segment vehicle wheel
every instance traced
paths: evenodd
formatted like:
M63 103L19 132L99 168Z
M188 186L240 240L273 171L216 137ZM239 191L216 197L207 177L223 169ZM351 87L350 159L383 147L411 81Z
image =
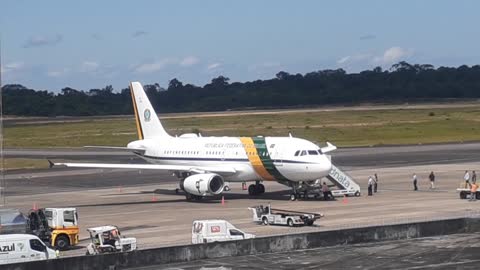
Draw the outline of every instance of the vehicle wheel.
M293 221L292 219L288 219L287 221L287 225L291 227L293 227L294 226Z
M480 200L480 192L476 192L476 199L479 200Z
M261 194L265 193L265 186L263 184L259 184L259 194Z
M192 194L191 194L187 192L186 191L185 196L187 201L191 201L192 199Z
M463 191L461 192L460 193L460 199L466 199L467 195L468 194L464 191Z
M180 193L179 192L179 188L176 188L175 191L176 194Z
M293 201L295 201L297 198L296 194L291 194L290 196L290 200Z
M354 195L357 197L359 197L361 195L359 191L357 191L357 193L356 191Z
M311 221L307 221L306 224L308 226L312 226L314 223L314 221L310 220Z
M68 248L70 246L70 242L68 237L64 235L61 235L57 237L55 241L55 247L56 247L60 250L64 250Z
M269 225L268 220L265 216L262 220L263 225Z
M249 184L248 191L249 195L254 196L252 195L256 195L255 189L255 185L251 184L250 186Z

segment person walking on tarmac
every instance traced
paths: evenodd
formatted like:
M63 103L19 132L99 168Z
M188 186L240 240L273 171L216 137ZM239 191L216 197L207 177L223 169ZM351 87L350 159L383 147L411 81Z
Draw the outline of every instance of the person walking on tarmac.
M471 192L469 201L476 201L477 194L476 194L478 187L479 186L475 183L471 183Z
M433 171L432 170L429 176L430 181L431 185L431 189L435 189L435 185L434 184L435 180L435 176Z
M471 180L472 183L476 183L477 178L476 173L475 171L472 171L472 175Z
M375 173L374 176L374 193L377 193L378 181L379 181L377 173Z
M322 189L324 200L334 199L332 192L330 191L328 186L325 181L324 183L323 181L322 188Z
M469 171L465 171L464 178L465 184L465 188L468 188L470 183L469 184L470 176L468 172Z
M373 191L372 193L373 189L374 181L372 177L373 176L369 176L368 183L368 196L372 196L373 195Z
M417 176L414 172L412 179L413 181L414 191L418 191L417 180Z

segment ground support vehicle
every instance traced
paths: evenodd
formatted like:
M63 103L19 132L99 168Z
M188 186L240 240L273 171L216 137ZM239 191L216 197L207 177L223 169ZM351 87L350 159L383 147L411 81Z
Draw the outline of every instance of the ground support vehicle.
M53 259L58 257L56 252L45 245L37 236L29 234L5 234L0 236L0 265L4 264L17 263L21 263L25 262L42 260Z
M252 211L253 217L253 221L260 223L264 225L287 225L291 227L296 226L312 226L317 219L322 218L324 214L302 212L285 210L277 209L272 209L270 204L265 207L262 205L247 208Z
M132 237L123 237L120 233L119 229L116 226L108 225L104 226L89 228L86 230L90 233L90 238L92 242L87 245L87 250L86 255L94 255L107 253L120 252L127 252L132 251L137 249L137 243L136 238Z
M255 235L243 232L227 221L223 220L195 220L192 225L192 244L215 242L246 239L255 238Z
M457 188L457 190L459 193L460 199L467 199L471 198L472 195L471 190L470 188ZM480 191L477 191L475 194L477 200L480 200Z
M76 208L41 208L39 209L32 209L26 216L17 209L4 209L0 210L0 234L15 233L23 234L24 233L35 235L48 245L59 249L64 250L71 246L78 244L79 239L78 216Z

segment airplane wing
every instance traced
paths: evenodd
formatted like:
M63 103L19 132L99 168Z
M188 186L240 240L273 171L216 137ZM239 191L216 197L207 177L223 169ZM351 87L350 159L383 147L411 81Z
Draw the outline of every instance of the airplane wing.
M118 169L134 169L159 170L176 171L180 171L198 173L204 173L209 172L223 174L233 174L237 172L234 168L230 167L203 166L199 166L177 165L171 165L149 164L118 164L96 163L55 163L49 160L50 168L56 166L72 167L81 168L95 168Z
M111 150L123 151L137 153L143 154L147 150L143 148L138 148L122 147L104 146L84 146L84 148L100 149Z

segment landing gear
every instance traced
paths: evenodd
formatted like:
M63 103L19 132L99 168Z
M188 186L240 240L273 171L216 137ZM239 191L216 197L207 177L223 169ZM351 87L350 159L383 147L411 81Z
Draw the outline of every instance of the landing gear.
M185 192L186 200L189 201L198 201L203 199L203 196L202 196L191 194L187 192Z
M293 192L290 196L290 200L293 201L295 201L297 199L297 195L294 193Z
M256 195L263 194L265 192L265 188L264 185L259 183L259 181L256 181L256 184L252 184L248 187L248 191L249 195L253 196Z

